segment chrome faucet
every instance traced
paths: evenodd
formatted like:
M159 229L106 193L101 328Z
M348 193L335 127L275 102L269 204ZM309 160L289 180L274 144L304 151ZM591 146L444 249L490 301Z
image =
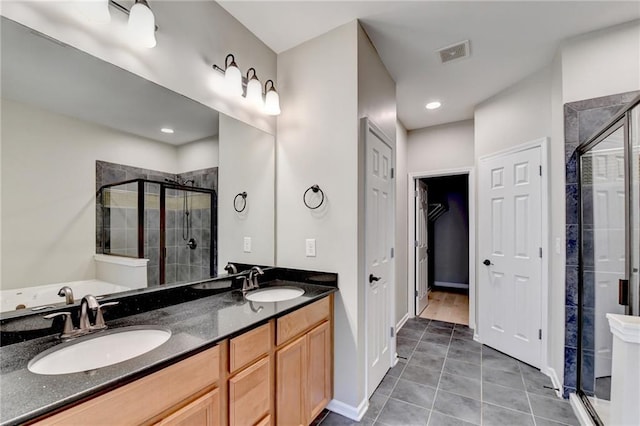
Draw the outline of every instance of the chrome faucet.
M97 313L99 309L99 305L95 297L91 295L87 295L82 298L81 305L79 323L79 331L84 332L89 332L91 329L91 321L89 317L89 310L91 311L94 318L97 318Z
M227 272L229 275L238 273L237 268L235 265L229 262L224 268Z
M98 304L97 299L91 295L87 295L82 298L80 309L79 324L78 328L74 327L70 312L58 312L44 316L45 319L51 319L60 316L64 316L64 327L63 331L60 335L60 339L72 339L89 333L107 328L104 319L101 308L107 306L118 305L118 301L103 303L105 304ZM93 318L93 325L91 322L90 314Z
M58 292L58 296L63 297L65 297L65 301L67 305L69 305L74 304L75 300L74 299L73 292L71 288L67 286L63 286Z
M264 275L264 274L263 270L259 267L257 266L253 266L250 271L249 276L249 289L255 289L259 288L258 279L258 275Z

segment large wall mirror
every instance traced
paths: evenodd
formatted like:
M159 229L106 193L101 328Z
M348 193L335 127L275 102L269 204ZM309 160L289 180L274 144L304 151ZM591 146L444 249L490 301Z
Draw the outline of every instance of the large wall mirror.
M2 108L1 123L1 272L2 312L19 310L29 314L34 306L53 305L65 302L57 293L61 286L70 285L78 299L85 294L104 294L200 281L222 273L226 262L274 265L274 137L158 85L3 17L1 23Z

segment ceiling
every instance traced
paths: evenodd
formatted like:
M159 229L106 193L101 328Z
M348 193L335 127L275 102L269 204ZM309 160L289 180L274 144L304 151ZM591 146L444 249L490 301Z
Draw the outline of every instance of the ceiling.
M240 1L218 1L230 13L278 54L355 19L359 19L397 85L397 101L398 117L409 130L472 118L475 106L550 63L563 40L581 34L640 18L640 2L594 1L470 1ZM442 65L435 50L468 39L471 44L471 57ZM442 101L441 109L427 111L424 104L434 100Z

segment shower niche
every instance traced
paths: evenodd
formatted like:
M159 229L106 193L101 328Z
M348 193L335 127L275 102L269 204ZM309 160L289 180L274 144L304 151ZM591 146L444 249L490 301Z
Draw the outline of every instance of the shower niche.
M97 252L108 255L148 259L147 270L147 286L199 281L215 276L217 260L217 168L204 169L176 175L98 161L97 174L96 232Z

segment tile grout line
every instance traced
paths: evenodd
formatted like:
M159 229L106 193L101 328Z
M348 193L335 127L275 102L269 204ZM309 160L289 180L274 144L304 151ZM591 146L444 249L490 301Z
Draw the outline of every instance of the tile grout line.
M520 374L524 387L525 392L529 406L534 426L537 426L537 424L533 410L531 402L527 388L527 384L524 378L524 376L520 362L518 362L518 368L520 372Z
M427 425L429 425L430 420L435 407L435 403L440 389L440 384L442 377L444 373L444 369L449 351L454 332L455 324L451 331L449 342L447 346L447 352L445 355L437 385L436 384L436 389L427 421ZM425 332L426 334L426 329Z

